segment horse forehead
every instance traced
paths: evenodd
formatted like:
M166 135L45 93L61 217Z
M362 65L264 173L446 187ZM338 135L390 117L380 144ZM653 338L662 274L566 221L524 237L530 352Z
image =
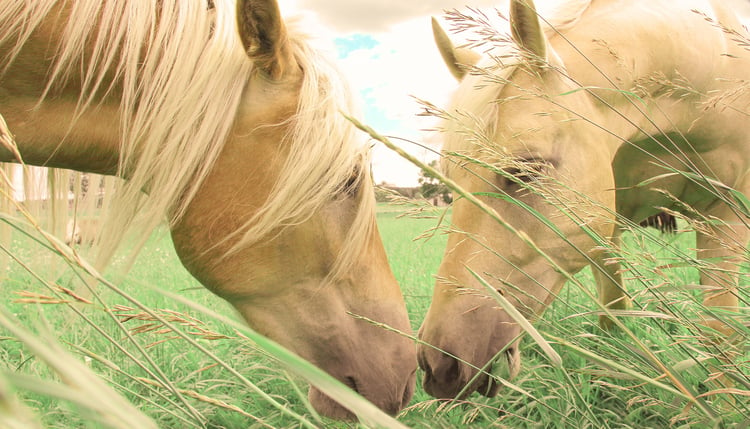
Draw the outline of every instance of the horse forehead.
M255 70L250 76L241 101L238 117L240 122L266 122L270 125L283 123L296 112L300 93L301 77L288 78L281 81L274 81Z
M501 101L495 114L493 120L495 138L503 140L509 145L519 144L524 145L533 140L545 140L563 133L569 128L570 116L566 111L554 103L550 103L547 97L536 96L525 100Z

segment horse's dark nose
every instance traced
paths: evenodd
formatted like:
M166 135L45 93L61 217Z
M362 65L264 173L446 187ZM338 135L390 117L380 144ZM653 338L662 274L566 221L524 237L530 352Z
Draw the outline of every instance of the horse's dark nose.
M422 349L418 356L419 365L424 371L423 387L427 393L436 398L452 398L456 397L465 383L462 380L460 367L460 363L454 358L442 352L432 349Z
M492 374L500 374L501 378L511 379L517 374L520 362L517 347L511 347L492 362L482 364L484 370L480 372L478 367L458 360L449 353L445 353L432 349L421 349L418 355L419 365L424 371L423 387L427 393L436 398L464 398L476 391L482 395L489 397L496 396L501 385Z

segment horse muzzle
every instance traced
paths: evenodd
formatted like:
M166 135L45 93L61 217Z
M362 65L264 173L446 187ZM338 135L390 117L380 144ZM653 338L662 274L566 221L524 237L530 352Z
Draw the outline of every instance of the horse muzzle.
M419 367L424 370L423 387L427 393L434 397L445 399L451 398L462 399L475 392L488 397L493 397L497 395L503 380L510 380L516 376L520 370L520 354L516 343L498 354L482 361L471 362L463 359L456 355L448 352L443 352L431 347L420 347L418 354Z
M383 395L366 391L366 386L360 386L354 378L348 377L342 382L356 392L363 396L375 405L389 415L394 416L408 405L414 393L416 370L410 376L404 383L402 389L396 391L396 395ZM311 386L308 397L312 406L320 413L325 416L333 419L345 421L356 421L356 415L348 409L337 402L315 387Z

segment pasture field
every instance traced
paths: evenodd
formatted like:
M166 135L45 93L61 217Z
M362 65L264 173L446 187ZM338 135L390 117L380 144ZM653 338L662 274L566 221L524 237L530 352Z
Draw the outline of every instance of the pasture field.
M228 305L205 290L180 265L165 227L156 231L126 278L106 277L121 288L121 293L100 286L90 302L65 291L81 289L80 269L73 269L41 240L16 233L12 248L4 250L15 260L3 277L0 310L0 427L76 428L81 427L129 427L117 419L145 415L162 428L232 428L357 427L319 419L306 401L306 383L256 347L244 331L230 323L240 321ZM628 332L600 330L591 297L593 278L586 270L567 286L536 326L562 358L562 365L556 368L531 339L523 342L524 366L519 378L507 382L496 399L474 395L462 401L438 401L428 396L419 385L411 405L398 416L398 422L413 428L498 427L578 428L744 427L750 425L749 387L750 357L744 344L738 351L717 350L696 340L695 314L701 310L698 287L676 287L698 284L698 273L690 265L693 233L681 231L670 236L647 230L626 234L623 255L630 262L628 281L638 311L621 315ZM406 210L403 206L379 205L378 222L392 267L404 293L413 327L417 330L430 303L432 284L447 240L441 229L433 230L446 209ZM721 374L734 380L734 388L721 388L711 381ZM736 318L737 329L747 334L747 315ZM175 293L195 304L182 303L165 293ZM732 356L731 364L715 358L724 352ZM90 381L94 372L105 387ZM164 321L183 334L180 338ZM24 401L13 400L12 391ZM740 300L747 303L747 291Z

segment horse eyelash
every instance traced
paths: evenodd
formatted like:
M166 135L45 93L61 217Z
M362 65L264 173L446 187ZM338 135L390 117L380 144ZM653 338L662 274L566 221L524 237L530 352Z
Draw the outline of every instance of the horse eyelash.
M517 185L520 183L528 184L538 180L543 177L543 174L546 169L554 164L542 158L531 158L529 159L519 159L515 161L515 165L522 165L525 167L511 167L502 169L502 173L498 173L504 185L508 186Z
M517 181L524 183L530 183L537 180L538 176L532 172L528 170L523 170L519 168L512 168L510 169L506 169L507 176L504 178L510 183L514 183Z
M354 197L358 192L360 187L361 181L361 169L359 166L355 166L350 175L346 181L343 185L341 189L340 195L344 195Z

